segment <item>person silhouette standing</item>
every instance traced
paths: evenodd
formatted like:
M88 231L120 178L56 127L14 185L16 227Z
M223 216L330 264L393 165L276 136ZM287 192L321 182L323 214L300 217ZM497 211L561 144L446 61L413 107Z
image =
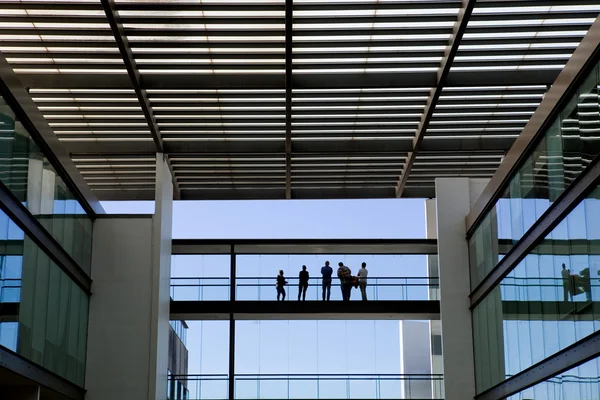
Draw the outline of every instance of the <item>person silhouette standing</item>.
M277 301L281 300L280 299L280 296L282 296L282 301L284 301L286 296L286 292L284 286L288 284L284 277L284 273L283 270L280 270L278 275L276 279L277 297Z
M350 299L352 284L352 279L351 272L350 268L344 265L343 262L339 262L338 267L337 274L340 281L342 296L342 301L349 301Z
M302 300L305 301L306 293L308 288L309 274L305 265L303 265L301 270L299 274L298 298L299 302L302 294Z
M333 269L330 266L330 262L326 261L324 266L321 268L322 280L322 295L323 301L330 301L331 289Z

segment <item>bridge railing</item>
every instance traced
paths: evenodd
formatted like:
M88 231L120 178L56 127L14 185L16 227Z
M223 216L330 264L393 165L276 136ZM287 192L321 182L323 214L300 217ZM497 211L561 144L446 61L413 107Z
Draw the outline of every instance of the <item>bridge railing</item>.
M268 374L236 374L234 378L234 399L352 399L356 398L365 399L444 399L443 375L421 374ZM214 399L228 399L228 383L227 375L184 375L170 377L171 382L178 382L180 387L183 387L188 400ZM182 400L176 396L171 400ZM169 387L178 387L175 383Z
M417 277L373 277L367 279L366 293L368 300L380 301L385 300L439 300L439 278ZM171 279L171 296L173 300L204 301L226 301L230 299L230 279L226 277L179 277ZM236 300L250 301L277 300L277 292L274 277L236 277ZM322 278L311 278L306 294L306 300L323 300L323 287ZM285 277L288 283L285 287L286 295L286 300L297 300L299 290L297 277ZM334 278L331 285L331 300L342 300L339 280ZM351 300L362 300L360 289L352 287Z

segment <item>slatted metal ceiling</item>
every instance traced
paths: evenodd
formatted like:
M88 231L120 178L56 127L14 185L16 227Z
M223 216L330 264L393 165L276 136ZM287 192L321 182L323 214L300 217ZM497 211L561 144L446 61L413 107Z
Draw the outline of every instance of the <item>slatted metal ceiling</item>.
M476 0L443 87L420 143L414 141L466 3L460 0L409 1L405 0L294 0L291 22L286 20L286 0L48 0L0 0L0 50L22 81L86 179L101 199L136 199L153 197L156 143L150 122L129 75L115 36L121 35L129 50L183 199L286 198L286 184L293 198L395 197L402 174L409 176L399 195L433 197L433 182L436 176L490 177L556 77L600 11L600 0L549 1L545 0ZM291 43L286 44L286 22L292 27ZM286 93L286 67L290 62L292 71ZM118 31L111 30L110 13L116 17ZM286 96L292 108L286 111ZM286 149L286 137L292 145Z

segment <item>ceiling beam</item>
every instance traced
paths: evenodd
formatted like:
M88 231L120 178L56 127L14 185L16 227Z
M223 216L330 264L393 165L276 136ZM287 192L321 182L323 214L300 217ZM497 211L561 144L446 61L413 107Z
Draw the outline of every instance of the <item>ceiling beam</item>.
M437 81L428 99L415 136L413 140L413 149L408 155L407 161L400 176L396 191L396 197L402 197L402 195L425 133L428 127L440 96L445 85L452 65L475 4L476 0L463 0L461 9L453 29L453 33L451 37L444 56L437 74Z
M293 30L293 0L286 0L285 7L285 67L286 72L285 85L286 102L285 109L285 125L286 129L285 136L285 156L286 160L285 177L285 199L291 199L291 169L292 147L292 139L291 135L292 125L292 52Z
M326 88L337 89L386 88L411 88L434 87L437 81L436 72L408 73L385 73L357 74L353 73L323 74L292 74L293 89L321 89ZM247 89L278 90L285 91L285 74L186 74L142 74L141 83L146 90L157 89L190 89L190 82L193 82L193 89ZM558 69L538 70L494 71L452 71L447 78L446 86L489 86L491 81L496 85L547 85L553 83L560 72ZM19 77L26 87L44 89L131 89L131 82L126 74L51 74L23 74Z
M146 91L141 84L141 77L139 72L130 46L118 13L116 9L116 5L114 0L101 0L102 5L114 36L133 88L135 92L150 130L156 149L156 153L164 153L164 143L153 111ZM180 199L180 189L168 157L166 159L172 175L174 190L174 195L176 199Z

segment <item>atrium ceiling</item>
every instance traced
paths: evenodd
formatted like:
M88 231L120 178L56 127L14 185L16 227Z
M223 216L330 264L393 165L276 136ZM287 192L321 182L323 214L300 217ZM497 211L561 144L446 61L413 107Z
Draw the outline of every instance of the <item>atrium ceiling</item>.
M0 0L0 50L99 199L153 199L156 152L166 153L176 184L179 199L268 199L434 197L435 177L491 177L600 11L600 0L259 0Z

